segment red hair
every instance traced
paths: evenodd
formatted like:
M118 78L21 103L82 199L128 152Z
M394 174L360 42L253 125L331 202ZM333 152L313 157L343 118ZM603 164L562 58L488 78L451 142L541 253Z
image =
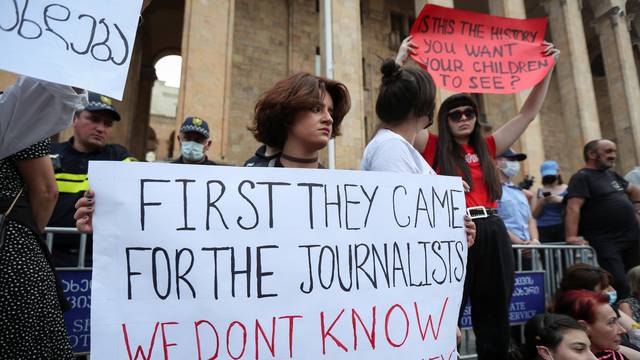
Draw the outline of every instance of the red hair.
M609 300L606 295L592 291L586 290L570 290L557 294L555 308L556 313L570 316L577 320L582 320L592 325L595 321L595 309L598 305L609 304Z

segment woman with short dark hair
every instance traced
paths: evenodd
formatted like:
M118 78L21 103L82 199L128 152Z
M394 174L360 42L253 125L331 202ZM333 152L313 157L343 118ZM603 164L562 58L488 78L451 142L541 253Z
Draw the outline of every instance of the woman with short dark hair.
M268 162L254 165L259 166L319 168L318 152L326 147L330 138L340 135L340 125L350 108L350 98L349 93L345 85L339 82L305 73L297 73L277 83L263 94L256 104L253 124L249 129L257 140L273 148L282 149L279 156Z

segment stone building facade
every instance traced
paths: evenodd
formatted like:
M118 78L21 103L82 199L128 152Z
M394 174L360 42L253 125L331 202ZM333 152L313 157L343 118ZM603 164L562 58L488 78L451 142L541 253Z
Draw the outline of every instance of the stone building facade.
M383 59L393 56L401 40L424 4L430 3L514 18L548 17L547 40L554 42L562 51L543 110L515 147L530 154L524 172L537 176L539 165L545 158L558 160L566 176L582 166L582 145L589 140L602 137L613 139L619 146L619 170L623 172L640 163L640 90L638 74L640 31L640 0L332 0L332 39L334 58L334 78L345 83L351 92L353 107L344 123L343 136L336 140L336 164L338 168L357 168L366 142L374 134L377 124L374 106L379 84L379 67ZM124 144L140 157L145 153L149 129L151 90L155 79L154 64L163 55L176 54L183 56L175 129L187 115L198 115L210 122L213 142L209 157L225 163L240 164L251 155L258 145L246 129L252 118L254 105L259 95L278 80L298 71L317 72L323 55L323 0L153 0L143 13L143 20L136 42L123 103L118 104L125 119L114 127L113 141ZM479 94L481 109L495 129L515 115L526 98L526 92L512 95ZM7 85L15 77L0 72L0 87ZM440 100L449 93L440 91Z

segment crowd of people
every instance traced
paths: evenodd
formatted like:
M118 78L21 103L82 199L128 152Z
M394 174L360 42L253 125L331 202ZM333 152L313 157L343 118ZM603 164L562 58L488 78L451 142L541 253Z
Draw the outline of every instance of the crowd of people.
M581 359L640 359L640 327L638 313L640 278L640 266L636 266L629 271L626 278L627 286L632 289L628 297L618 299L616 290L612 285L614 280L612 274L600 267L584 264L577 264L567 269L547 313L537 315L526 323L524 331L524 342L519 349L512 350L511 359L546 359L564 360Z
M603 359L640 359L633 334L640 311L640 249L636 206L640 206L640 190L612 170L616 157L615 143L602 139L589 142L584 147L585 167L572 176L568 185L563 184L558 163L546 160L541 167L542 186L534 192L513 183L526 156L511 149L540 111L548 89L553 69L533 88L517 115L493 132L488 132L473 95L456 93L442 101L436 114L436 85L427 70L404 65L415 48L410 37L404 41L396 58L383 61L376 113L382 124L364 150L361 170L416 174L460 176L464 180L467 209L465 223L469 253L462 308L469 301L473 302L472 315L478 359L509 359L516 355L528 359ZM0 244L0 307L8 316L0 316L0 321L0 347L7 358L73 358L62 319L65 302L56 283L54 267L77 266L77 247L72 239L57 239L51 256L39 237L45 226L74 227L91 234L95 196L88 186L87 170L89 160L134 161L125 147L108 143L112 128L121 118L108 97L60 86L76 97L76 105L58 109L61 115L72 117L73 138L52 146L47 138L0 160L0 212L8 214ZM351 107L348 88L341 82L305 73L297 73L276 83L257 100L250 130L261 146L244 165L248 167L323 168L318 155L333 137L341 135L340 126ZM508 314L514 283L515 270L512 244L531 245L551 242L593 246L602 268L579 265L567 271L549 314L537 316L526 325L524 345L514 353ZM181 156L174 163L217 165L205 155L211 144L208 122L195 116L184 120L178 135ZM19 84L0 96L0 116L18 111L1 99L18 96ZM540 52L557 59L560 51L545 41ZM52 97L48 104L62 102L54 95L38 94ZM427 130L436 121L438 136ZM84 265L91 266L90 255Z

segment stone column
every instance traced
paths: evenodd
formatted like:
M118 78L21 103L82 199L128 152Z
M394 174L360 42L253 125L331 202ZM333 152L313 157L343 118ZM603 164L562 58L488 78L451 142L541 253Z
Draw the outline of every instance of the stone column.
M141 160L145 159L150 115L151 96L154 83L157 78L155 72L154 66L142 66L140 74L136 106L134 113L134 118L130 119L129 148L130 152L137 158Z
M640 86L638 78L625 10L626 0L598 0L590 2L596 18L594 24L599 37L605 69L613 120L615 128L619 159L617 168L621 172L625 172L638 165L640 158Z
M545 160L545 156L540 121L540 117L537 115L519 140L521 151L527 154L528 158L524 164L524 174L534 175L538 174L541 163ZM490 14L498 16L522 19L526 19L526 10L524 0L489 0ZM484 97L490 97L499 98L501 102L511 102L512 113L503 114L507 121L515 116L526 100L531 90L529 90L511 95L503 95L485 94ZM494 130L496 126L494 123Z
M545 6L548 16L550 29L554 44L562 51L560 59L555 69L561 97L562 110L565 126L565 133L568 147L575 150L567 152L568 165L572 171L583 167L584 163L581 150L584 144L591 140L601 137L597 105L594 88L581 11L581 3L577 1L555 0L547 0Z
M428 4L436 5L445 7L454 8L454 0L414 0L416 19L420 13L423 7ZM440 105L444 99L453 94L453 92L443 88L438 88L436 95L436 108L435 115L437 116L438 111ZM437 133L437 119L434 119L434 124L428 130L434 133Z
M335 143L335 149L336 169L359 169L366 141L365 134L364 115L362 65L362 46L360 12L360 0L332 0L332 21L333 67L333 78L345 84L349 91L351 98L351 109L343 121L341 127L342 136L337 137ZM326 54L323 48L320 53ZM321 13L323 8L321 3Z
M225 160L227 147L228 119L231 89L231 59L233 43L234 0L186 0L185 5L182 47L182 72L176 124L177 130L186 116L199 116L206 120L210 126L212 143L208 154L210 158Z
M121 117L120 121L114 123L109 142L122 145L126 147L130 150L132 126L136 120L141 72L144 66L143 61L143 46L145 38L142 32L138 32L132 54L131 61L127 77L122 101L113 100L113 105L117 110ZM73 135L73 129L70 128L62 133L61 140L65 140L69 137Z

